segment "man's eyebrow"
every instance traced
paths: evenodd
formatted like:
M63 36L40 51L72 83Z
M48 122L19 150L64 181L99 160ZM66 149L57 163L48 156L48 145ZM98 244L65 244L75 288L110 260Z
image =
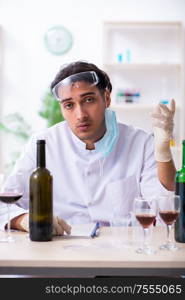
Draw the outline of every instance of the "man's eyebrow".
M80 97L83 97L89 95L95 95L95 92L88 92L80 94ZM61 103L73 100L73 98L71 97L69 98L65 98L60 100Z

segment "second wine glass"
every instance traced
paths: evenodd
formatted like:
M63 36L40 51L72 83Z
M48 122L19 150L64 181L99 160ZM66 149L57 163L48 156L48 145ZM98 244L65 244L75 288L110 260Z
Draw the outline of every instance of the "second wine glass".
M152 254L156 252L153 248L150 247L147 240L149 232L149 227L154 224L156 216L156 213L157 209L155 200L151 198L145 198L139 197L134 199L134 211L136 219L138 220L143 229L143 246L135 250L138 253Z
M172 241L171 232L172 225L174 224L178 217L180 210L180 196L174 194L170 194L164 196L158 197L158 203L159 215L162 220L166 225L167 229L167 239L166 243L160 246L160 249L163 250L176 251L178 248L178 246Z

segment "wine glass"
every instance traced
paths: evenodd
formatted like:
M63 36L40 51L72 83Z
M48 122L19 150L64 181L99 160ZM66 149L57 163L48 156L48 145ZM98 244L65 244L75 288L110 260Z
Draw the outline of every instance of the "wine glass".
M0 177L0 201L6 204L7 206L7 226L6 235L2 238L0 238L0 242L13 242L16 240L11 236L10 225L10 210L11 204L15 203L17 201L23 196L24 184L24 178L22 173L18 173L14 179L12 181L9 177L6 182L4 179L4 174L1 174Z
M118 248L128 247L129 245L129 233L128 235L129 230L129 226L131 222L131 214L129 213L124 215L118 216L115 215L115 216L111 218L109 222L111 234L111 246Z
M180 196L173 194L168 194L170 195L166 195L158 197L158 201L159 215L163 222L166 224L167 228L167 239L166 243L160 246L160 249L163 250L175 251L179 248L177 246L173 241L172 243L171 233L171 229L173 224L174 224L178 217L180 210Z
M154 249L149 246L147 239L149 232L149 227L154 224L156 216L157 206L156 207L156 202L154 199L150 198L149 198L138 197L134 199L134 211L136 219L138 220L143 229L143 244L140 248L136 249L136 252L139 253L152 254L156 252Z

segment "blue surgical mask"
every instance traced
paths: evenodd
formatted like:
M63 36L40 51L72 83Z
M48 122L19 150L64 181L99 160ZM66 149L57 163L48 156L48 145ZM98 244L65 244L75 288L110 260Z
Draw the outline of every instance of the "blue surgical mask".
M106 109L105 112L105 116L106 132L102 139L96 143L96 149L97 151L102 153L104 157L107 157L112 151L119 137L119 128L117 123L116 116L115 112L109 109Z

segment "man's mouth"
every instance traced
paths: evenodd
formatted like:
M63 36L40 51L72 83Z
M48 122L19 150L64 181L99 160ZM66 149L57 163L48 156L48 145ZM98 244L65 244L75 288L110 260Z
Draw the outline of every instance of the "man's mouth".
M82 123L78 125L77 128L81 130L79 131L86 131L90 126L90 124L88 123Z

